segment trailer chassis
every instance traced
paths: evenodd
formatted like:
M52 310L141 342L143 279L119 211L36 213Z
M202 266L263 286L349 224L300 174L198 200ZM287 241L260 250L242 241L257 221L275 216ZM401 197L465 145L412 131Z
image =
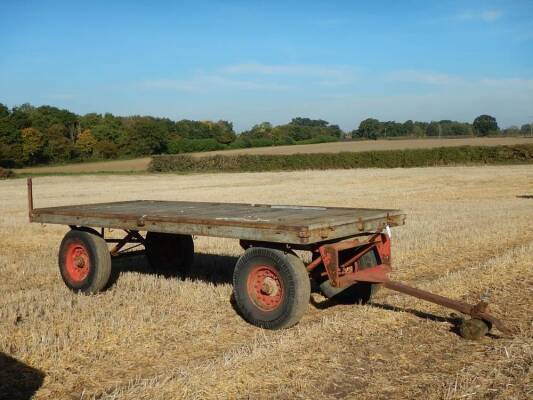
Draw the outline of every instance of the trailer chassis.
M335 291L339 291L361 283L378 287L382 287L427 301L454 310L471 317L471 319L463 320L459 328L461 335L468 339L479 339L493 327L505 334L513 334L500 320L488 312L488 304L482 301L476 304L471 304L442 296L395 281L390 278L392 270L390 230L387 225L381 231L363 232L349 237L311 244L295 244L246 240L240 240L241 247L245 250L245 255L239 259L236 269L244 270L249 269L250 258L247 253L253 253L264 261L254 263L248 273L244 290L234 289L235 296L239 297L245 291L262 312L270 312L280 305L282 297L288 289L275 268L271 268L265 260L269 258L282 260L283 257L287 258L290 268L302 264L294 250L310 251L313 255L313 260L304 267L305 275L326 283ZM121 238L107 238L103 227L98 231L85 226L69 225L71 232L79 232L98 237L105 246L112 245L111 249L107 248L109 258L125 254L143 245L146 251L150 250L149 231L145 237L138 230L124 229L125 235ZM70 268L83 267L85 263L90 264L89 255L78 250L72 256ZM301 314L294 317L283 325L275 325L244 317L251 322L266 328L286 327L297 322ZM28 205L30 222L34 216L32 180L28 177ZM183 250L184 236L162 233L158 238L170 238L179 237L179 241L172 244ZM372 265L365 265L364 259L371 254L375 261ZM238 284L239 280L234 275L234 284ZM303 290L303 299L309 295ZM309 278L299 278L302 282Z

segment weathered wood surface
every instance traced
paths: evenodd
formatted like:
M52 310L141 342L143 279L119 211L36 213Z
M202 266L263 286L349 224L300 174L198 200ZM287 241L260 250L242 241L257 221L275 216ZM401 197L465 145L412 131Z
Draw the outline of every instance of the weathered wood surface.
M387 224L394 226L403 224L405 216L400 210L319 207L305 206L249 204L173 201L159 201L142 200L132 201L79 205L34 209L29 219L34 222L110 228L190 234L204 236L217 236L271 242L306 244L350 236L365 232L381 230Z

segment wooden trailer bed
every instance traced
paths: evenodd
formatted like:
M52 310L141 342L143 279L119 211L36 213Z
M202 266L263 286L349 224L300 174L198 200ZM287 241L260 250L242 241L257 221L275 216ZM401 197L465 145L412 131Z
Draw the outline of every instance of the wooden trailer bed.
M366 232L380 231L387 226L404 225L405 215L399 210L300 206L203 202L139 200L131 201L54 207L33 209L30 216L31 222L36 222L77 226L87 226L134 230L236 238L244 240L296 244L309 244L349 237Z

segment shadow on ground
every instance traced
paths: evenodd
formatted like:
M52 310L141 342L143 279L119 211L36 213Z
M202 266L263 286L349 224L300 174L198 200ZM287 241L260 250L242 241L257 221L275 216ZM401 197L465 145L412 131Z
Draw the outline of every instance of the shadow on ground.
M187 279L195 281L200 281L216 285L223 284L232 284L232 279L234 270L238 257L212 254L199 253L195 253L194 263L189 272L183 275L176 271L164 277L174 279ZM120 278L120 273L131 272L135 272L145 274L157 275L148 262L143 252L133 252L130 254L127 253L119 257L113 258L113 272L112 285ZM389 311L409 313L419 318L443 323L447 323L451 325L450 331L459 335L459 326L464 318L455 315L449 316L442 316L433 314L410 308L404 308L380 303L370 302L369 305ZM351 304L349 303L335 300L335 298L317 301L312 295L310 301L313 307L320 309L326 309L341 304ZM320 292L317 287L313 287L312 293ZM234 300L232 297L231 303L237 311L234 304ZM489 333L489 337L498 337ZM353 303L354 308L359 305Z
M406 308L379 303L369 302L368 305L390 311L397 312L402 312L411 314L421 319L425 319L437 322L447 323L451 325L450 331L460 336L459 327L463 321L463 318L457 315L447 316L441 316L410 308ZM312 296L311 303L316 309L326 309L341 304L351 304L346 302L337 302L334 298L321 301L316 301ZM358 306L358 304L353 303L354 308ZM490 334L487 336L496 337L495 335Z
M233 270L239 257L200 253L195 253L193 265L187 273L183 275L179 271L175 271L165 274L165 278L189 279L195 281L201 281L213 284L232 284ZM149 264L143 252L132 252L132 254L127 253L118 257L113 258L113 274L112 283L119 279L121 273L128 272L135 272L145 274L158 275Z
M41 371L27 365L4 353L0 353L0 400L20 400L31 399L36 392L41 386L44 380L45 374Z

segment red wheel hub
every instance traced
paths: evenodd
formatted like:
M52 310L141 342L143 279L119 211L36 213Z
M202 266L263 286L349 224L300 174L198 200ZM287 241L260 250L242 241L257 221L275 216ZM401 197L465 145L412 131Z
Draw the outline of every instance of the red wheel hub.
M267 265L256 265L250 272L247 282L247 288L248 294L254 304L263 311L271 311L277 308L282 303L284 296L284 290L281 278L278 271L274 267Z
M70 280L76 283L83 281L88 275L90 270L90 258L88 253L85 247L78 243L73 243L68 246L66 253L66 271Z

